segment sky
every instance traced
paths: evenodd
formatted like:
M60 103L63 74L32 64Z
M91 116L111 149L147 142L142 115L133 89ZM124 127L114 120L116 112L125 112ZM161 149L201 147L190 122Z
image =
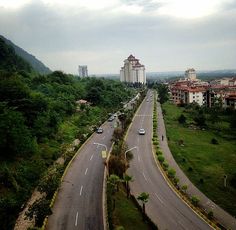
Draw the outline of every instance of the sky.
M87 65L89 74L118 74L125 58L132 54L144 64L147 72L174 71L183 71L191 67L202 70L236 69L236 0L0 0L0 34L35 56L52 70L61 70L67 73L78 74L78 65Z

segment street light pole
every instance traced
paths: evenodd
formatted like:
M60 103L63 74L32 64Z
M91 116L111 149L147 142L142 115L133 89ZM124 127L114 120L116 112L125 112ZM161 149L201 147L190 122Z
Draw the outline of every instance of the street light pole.
M126 151L125 152L125 162L127 157L126 156L126 155L128 152L134 149L139 149L137 148L139 147L135 146L131 148Z

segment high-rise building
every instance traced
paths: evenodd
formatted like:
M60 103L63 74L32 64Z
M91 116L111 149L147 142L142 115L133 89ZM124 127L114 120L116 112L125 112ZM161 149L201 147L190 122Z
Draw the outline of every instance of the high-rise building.
M88 77L88 72L87 65L79 65L78 72L79 70L79 76L82 77Z
M194 68L190 68L186 70L185 73L185 77L188 79L192 80L196 80L196 72Z
M145 84L146 82L145 66L141 64L140 65L139 59L137 59L131 54L128 58L124 60L124 65L125 66L121 67L120 74L120 81L124 82L133 83L140 83Z

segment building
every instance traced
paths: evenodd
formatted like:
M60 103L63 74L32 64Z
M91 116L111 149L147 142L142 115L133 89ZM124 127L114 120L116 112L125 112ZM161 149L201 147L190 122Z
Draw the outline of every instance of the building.
M139 59L137 59L131 54L128 58L124 60L124 66L121 68L120 73L120 81L130 83L139 83L146 84L146 79L145 66L141 64L140 65Z
M201 106L211 107L216 104L220 104L224 109L229 107L235 109L236 107L236 77L230 78L224 78L215 80L210 83L202 81L196 78L196 74L194 75L195 69L188 69L185 73L185 78L177 81L173 82L169 86L170 91L171 99L175 104L185 104L196 103Z
M79 76L82 77L88 77L88 72L87 65L79 65L78 72L79 70Z
M194 68L190 68L186 70L185 73L185 78L192 80L196 80L196 72Z

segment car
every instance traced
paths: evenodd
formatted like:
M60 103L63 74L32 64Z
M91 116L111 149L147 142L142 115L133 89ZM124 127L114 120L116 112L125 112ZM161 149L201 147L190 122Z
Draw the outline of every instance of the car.
M138 132L140 136L141 135L145 135L145 130L142 128L140 128Z
M103 133L103 128L99 127L98 129L97 127L96 133L100 134Z
M110 122L114 120L114 116L110 116L112 117L109 117L108 121Z

